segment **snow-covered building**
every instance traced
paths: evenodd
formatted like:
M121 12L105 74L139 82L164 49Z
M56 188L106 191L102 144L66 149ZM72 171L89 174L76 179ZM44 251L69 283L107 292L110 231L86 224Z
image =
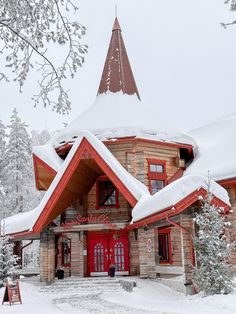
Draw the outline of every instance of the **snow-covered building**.
M35 147L33 156L37 189L47 191L40 203L34 210L9 217L3 221L5 232L14 236L15 241L30 239L40 239L40 272L41 280L51 282L55 277L55 270L59 267L64 267L66 275L91 276L100 276L107 275L110 265L115 265L117 275L138 275L145 277L157 278L181 291L191 293L193 287L191 275L191 267L195 259L191 236L195 232L194 213L199 206L199 199L205 196L209 187L208 170L215 181L211 180L210 188L213 195L213 203L223 207L226 214L231 206L235 208L236 176L236 152L232 145L236 127L236 117L229 117L193 132L189 136L168 125L163 118L155 115L141 102L122 37L120 25L116 17L113 27L111 39L100 84L95 102L83 113L58 134L54 136L47 145ZM236 229L235 213L228 214L233 223L231 234L232 238ZM236 258L232 255L232 263L236 265Z

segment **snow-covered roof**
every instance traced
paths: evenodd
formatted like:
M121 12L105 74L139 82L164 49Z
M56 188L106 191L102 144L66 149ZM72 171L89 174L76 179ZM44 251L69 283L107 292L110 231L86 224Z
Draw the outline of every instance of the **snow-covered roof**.
M59 133L55 135L51 142L56 148L64 145L69 142L74 142L80 131L84 129L88 130L102 140L133 136L161 141L162 141L194 145L195 143L193 139L188 135L177 130L164 121L167 121L154 113L139 100L136 95L128 95L121 92L115 93L109 92L97 96L95 101L92 106L91 106Z
M60 168L63 162L63 161L58 155L55 150L54 146L50 143L48 143L48 144L40 146L34 146L33 149L33 154L35 155L43 161L54 170L57 172Z
M194 174L208 175L215 180L221 180L236 177L236 147L235 143L236 125L236 113L220 119L209 124L191 131L190 133L197 143L194 153L195 156L193 161L185 171L185 175Z
M132 222L135 222L151 215L159 212L165 209L170 208L174 206L193 192L202 188L208 191L209 182L208 178L203 176L197 175L188 175L177 180L168 185L154 195L147 195L142 198L136 205L133 209L132 214ZM226 204L230 206L229 197L227 191L217 183L211 180L209 189L211 193Z
M147 187L131 175L119 162L107 148L104 144L88 131L81 131L78 137L68 155L51 184L40 203L36 208L28 212L23 213L10 217L3 219L1 223L4 228L6 234L17 233L22 232L28 230L32 230L37 220L44 209L54 191L68 167L72 159L83 140L85 138L92 146L109 166L121 181L132 194L137 201L145 195L149 194Z

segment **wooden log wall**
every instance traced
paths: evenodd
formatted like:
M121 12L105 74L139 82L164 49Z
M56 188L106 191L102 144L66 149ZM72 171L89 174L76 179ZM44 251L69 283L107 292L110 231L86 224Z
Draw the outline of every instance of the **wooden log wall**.
M127 170L140 181L144 183L148 188L148 158L161 160L166 161L166 167L167 179L171 178L177 171L179 169L176 163L176 159L180 157L179 148L170 146L166 146L150 142L141 141L134 141L129 143L121 142L107 143L107 147L112 153L119 161L126 170Z
M232 242L236 241L236 187L234 186L230 186L226 188L230 198L231 208L233 211L232 213L227 215L226 217L226 221L230 221L232 225L228 228L226 230L226 234L228 237L230 242ZM235 250L231 253L231 257L232 269L233 273L236 274L236 250Z

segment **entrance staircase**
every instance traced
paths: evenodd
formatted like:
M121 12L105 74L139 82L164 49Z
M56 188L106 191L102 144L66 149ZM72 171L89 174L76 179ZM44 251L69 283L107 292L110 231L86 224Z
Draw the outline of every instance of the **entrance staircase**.
M42 286L40 289L40 292L50 294L50 293L55 294L71 295L75 293L79 295L97 294L105 292L115 292L122 291L122 287L119 279L107 277L80 278L78 277L69 277L62 280L55 280L55 282L49 285Z

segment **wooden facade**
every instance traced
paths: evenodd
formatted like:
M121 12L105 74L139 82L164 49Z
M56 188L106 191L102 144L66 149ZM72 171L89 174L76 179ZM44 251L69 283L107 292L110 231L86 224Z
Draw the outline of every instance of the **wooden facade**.
M194 289L191 276L195 258L192 242L192 236L195 232L194 213L199 207L198 197L207 195L203 187L188 195L173 208L165 208L161 211L132 224L132 210L138 201L137 197L100 153L84 136L69 162L59 181L54 181L57 171L35 155L34 162L36 185L39 190L46 190L53 185L49 198L45 201L44 206L31 231L24 231L14 236L18 238L40 236L40 277L42 281L51 282L55 279L56 269L63 268L66 276L101 276L108 275L110 266L116 266L116 275L138 275L143 278L156 278L184 293L194 293ZM149 189L150 193L155 193L160 189L182 176L185 169L193 158L193 149L191 145L133 137L126 137L113 140L106 140L102 142L125 170ZM220 182L227 189L230 196L233 212L227 214L233 223L228 235L230 239L235 240L236 220L236 180ZM125 60L126 67L124 71L129 80L121 82L123 93L139 95L132 73L128 60ZM123 43L120 47L117 39L121 38L121 29L115 20L112 42L117 49L123 49L119 55L127 59L127 55ZM108 87L106 78L102 77L99 93L109 91L111 86L114 92L120 91L117 83L120 79L118 74L112 81L112 85ZM64 142L61 146L56 148L57 153L66 164L68 155L73 146L71 142ZM110 49L107 58L104 75L108 75L107 69L112 59L112 53L117 53L116 49ZM236 273L236 252L233 252L231 261ZM118 70L117 65L112 63L115 74ZM221 200L213 199L218 205Z

